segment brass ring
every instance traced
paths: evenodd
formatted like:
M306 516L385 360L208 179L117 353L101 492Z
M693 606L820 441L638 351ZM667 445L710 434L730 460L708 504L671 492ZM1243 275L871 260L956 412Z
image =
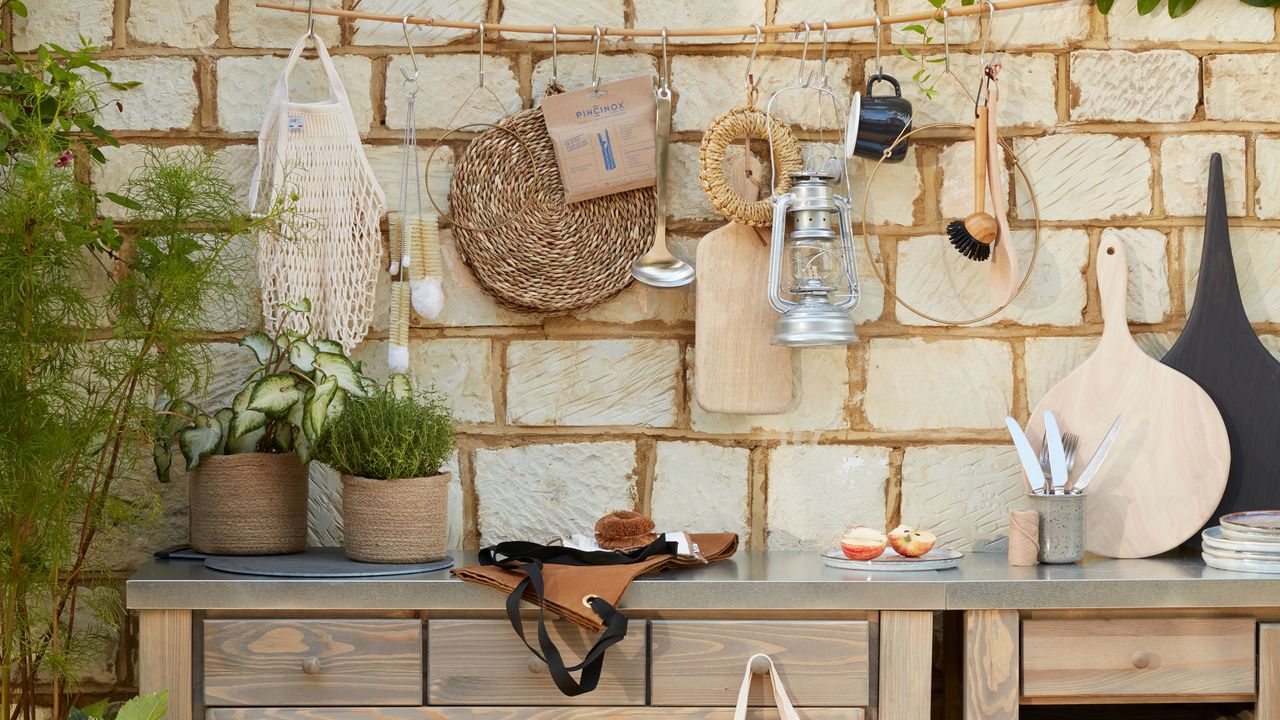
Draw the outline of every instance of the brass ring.
M1021 294L1029 283L1041 243L1041 225L1037 199L1029 179L1012 148L1005 140L997 138L1028 190L1033 210L1035 222L1032 253L1022 280L1017 289L1006 302L987 313L975 318L963 320L950 320L936 317L918 309L903 299L891 289L885 275L879 268L872 251L869 238L868 209L870 193L877 172L898 145L917 133L933 129L973 129L971 124L940 122L917 127L901 135L884 152L867 178L862 205L862 238L871 270L880 281L886 294L894 301L920 317L940 325L955 326L971 325L988 319L1007 309Z
M594 600L600 599L600 596L589 594L582 597L582 604L586 607L590 609L592 608L591 603Z

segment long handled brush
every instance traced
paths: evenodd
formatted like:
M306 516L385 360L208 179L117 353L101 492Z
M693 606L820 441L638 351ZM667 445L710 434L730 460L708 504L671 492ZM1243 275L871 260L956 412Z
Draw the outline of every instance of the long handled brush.
M985 211L985 193L987 182L988 142L988 107L982 106L977 109L974 138L974 212L962 220L954 220L947 225L947 233L955 249L968 259L976 261L987 261L991 255L991 246L998 234L998 225L996 219Z

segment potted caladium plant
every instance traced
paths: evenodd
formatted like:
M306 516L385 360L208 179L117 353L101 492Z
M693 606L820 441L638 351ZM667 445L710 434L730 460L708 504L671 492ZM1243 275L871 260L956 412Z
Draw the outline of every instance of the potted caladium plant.
M283 320L292 314L310 312L308 299L282 304L282 327L273 335L256 331L238 342L252 353L256 365L230 406L211 412L184 398L164 399L159 410L154 458L161 481L169 478L175 442L192 476L190 484L190 541L197 552L225 555L261 555L300 552L306 548L308 471L312 445L342 412L349 398L364 398L377 389L377 383L360 372L360 365L349 358L340 343L287 329Z

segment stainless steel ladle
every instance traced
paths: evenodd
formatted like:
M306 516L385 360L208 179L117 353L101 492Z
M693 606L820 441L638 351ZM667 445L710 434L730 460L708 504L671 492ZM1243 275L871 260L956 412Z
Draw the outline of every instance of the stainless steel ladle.
M669 82L668 38L665 26L662 31L662 64L659 71L659 86L656 91L656 219L653 245L647 253L633 262L631 272L635 279L645 284L657 287L680 287L692 282L695 276L694 267L673 255L668 249L666 238L667 192L666 183L671 125L671 94Z

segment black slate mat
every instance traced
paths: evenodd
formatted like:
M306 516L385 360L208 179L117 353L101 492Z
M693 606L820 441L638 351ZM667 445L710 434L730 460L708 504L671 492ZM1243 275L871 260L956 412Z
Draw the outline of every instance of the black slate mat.
M413 564L387 564L358 562L347 559L341 548L310 548L302 553L286 555L258 556L207 556L203 562L210 569L239 574L278 577L307 578L351 578L418 574L444 570L453 566L454 560L448 556L436 562Z
M1193 379L1210 395L1222 415L1230 440L1231 462L1226 490L1210 525L1221 515L1235 511L1280 509L1280 363L1265 349L1249 322L1242 302L1230 244L1221 155L1215 154L1211 158L1203 250L1195 300L1183 333L1161 361ZM1199 546L1199 533L1187 544Z

